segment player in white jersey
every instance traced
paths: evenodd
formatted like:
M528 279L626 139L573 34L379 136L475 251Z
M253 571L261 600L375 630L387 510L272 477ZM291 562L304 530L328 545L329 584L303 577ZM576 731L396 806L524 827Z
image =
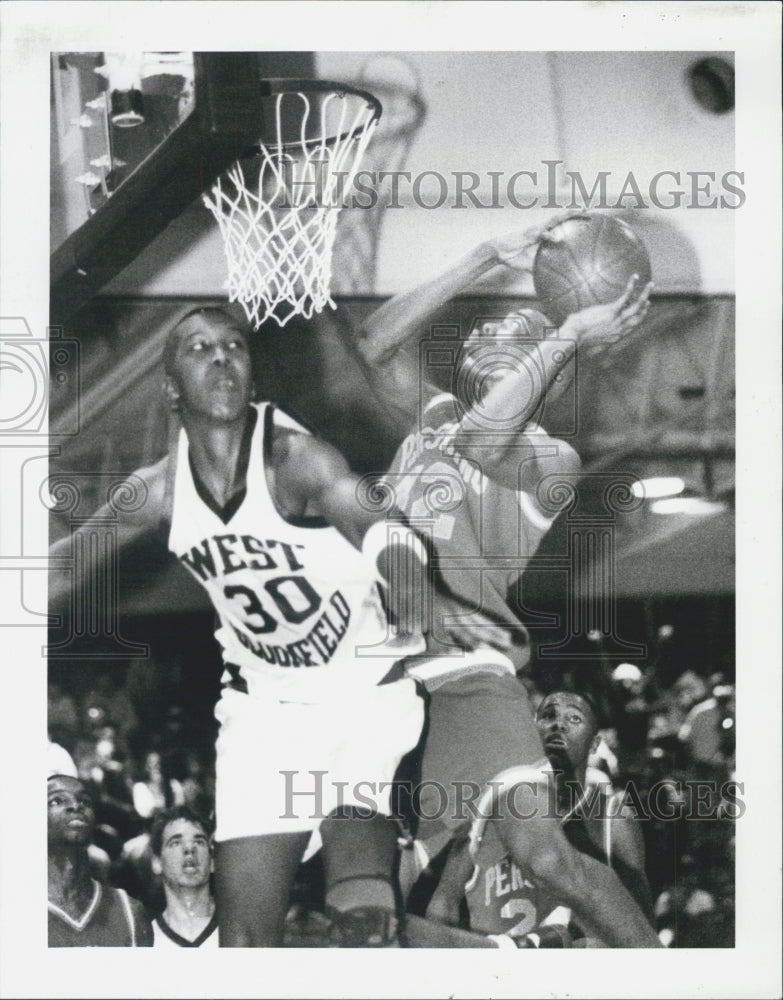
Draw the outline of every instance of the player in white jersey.
M218 926L215 903L210 883L213 866L212 848L210 831L206 821L187 806L177 806L161 812L155 817L151 833L152 869L162 882L166 903L165 909L153 919L154 948L194 947L216 948L218 944Z
M337 450L276 417L272 408L251 406L252 378L246 332L223 310L208 308L187 313L171 332L164 353L166 398L183 426L176 454L136 473L148 493L145 505L119 515L119 549L143 535L159 535L161 524L170 520L169 546L208 591L219 615L227 681L218 704L216 882L221 947L281 945L290 888L312 833L320 827L324 846L328 909L334 918L336 943L384 945L395 939L394 896L390 883L397 834L389 821L389 784L400 757L416 743L423 719L421 701L410 679L378 685L393 661L416 646L417 596L403 587L389 587L389 603L415 645L389 643L377 589L378 580L414 570L427 556L413 538L389 549L384 525L357 500L357 479ZM50 603L54 612L67 605L72 584L68 569L50 574ZM351 819L356 804L367 810L369 795L372 818ZM56 556L69 553L72 542L67 538L49 551ZM77 531L89 536L90 523Z
M614 946L659 946L658 938L618 879L603 865L574 851L558 827L541 815L534 791L524 786L529 767L544 760L544 752L524 689L513 674L527 656L528 634L516 619L508 597L508 569L520 574L556 512L540 488L548 477L575 478L581 465L569 443L550 437L532 420L544 402L566 384L578 346L596 349L620 339L644 318L652 285L639 290L636 275L616 302L588 308L569 317L559 331L534 332L546 317L514 314L473 333L462 353L463 370L454 381L469 388L462 398L431 399L422 411L422 384L416 355L405 349L419 338L430 313L481 275L501 265L525 270L537 241L555 237L541 230L488 241L440 276L389 301L369 318L356 340L378 396L391 415L419 423L400 446L386 481L402 516L431 533L435 587L429 649L434 658L411 669L428 687L428 726L422 761L421 786L428 791L419 801L419 837L431 856L469 823L478 798L489 807L503 850L525 871L578 915L582 927ZM475 625L463 657L444 656L442 596L460 604L462 620ZM478 621L480 613L504 629L505 642Z

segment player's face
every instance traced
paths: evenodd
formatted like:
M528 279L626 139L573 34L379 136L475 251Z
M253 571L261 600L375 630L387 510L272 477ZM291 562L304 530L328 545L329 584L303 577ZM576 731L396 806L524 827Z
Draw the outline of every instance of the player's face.
M49 779L47 783L48 829L48 840L50 844L88 845L91 841L94 823L94 812L91 798L82 782L75 778L60 776Z
M245 333L231 323L230 319L208 314L190 316L179 332L174 362L167 383L167 391L182 412L211 417L217 421L232 422L244 415L252 395L252 377L250 356Z
M525 365L526 352L516 344L521 340L529 344L531 336L529 326L523 318L522 311L514 311L506 316L501 322L487 322L473 330L465 345L466 354L463 362L464 374L471 373L480 383L479 395L482 396L512 371L519 370L520 365Z
M164 881L172 886L196 888L204 885L208 882L212 868L211 846L208 837L202 828L186 819L180 818L169 823L164 827L159 863L160 873Z
M593 713L587 702L577 695L563 692L557 692L546 697L540 705L536 720L546 753L553 765L567 761L573 768L580 768L586 765L588 757L595 742L597 727Z

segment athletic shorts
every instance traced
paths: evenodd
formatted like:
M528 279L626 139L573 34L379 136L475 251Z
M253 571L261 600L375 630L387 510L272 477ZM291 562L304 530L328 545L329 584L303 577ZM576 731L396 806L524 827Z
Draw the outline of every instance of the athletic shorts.
M521 766L539 764L546 758L525 687L512 673L488 662L485 670L477 669L441 683L429 692L427 720L417 793L413 796L412 807L417 818L417 838L425 842L435 837L444 843L463 827L466 831L475 817L470 805L478 806L478 798L489 782L502 773Z
M216 840L223 841L242 837L316 830L327 814L342 806L357 806L386 815L390 814L390 786L401 757L419 741L424 718L424 703L413 680L406 679L367 689L352 689L317 705L262 699L226 686L214 711L221 726L217 741L216 778Z

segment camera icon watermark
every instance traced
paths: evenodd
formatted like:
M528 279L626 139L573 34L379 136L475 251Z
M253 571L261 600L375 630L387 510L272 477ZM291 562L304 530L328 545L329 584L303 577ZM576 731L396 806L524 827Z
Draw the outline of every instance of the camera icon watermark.
M45 436L46 413L55 398L59 409L68 416L58 428L58 434L71 435L78 433L79 363L79 341L63 337L60 328L49 329L47 337L35 337L24 317L2 317L0 321L0 435Z
M78 343L62 337L59 330L51 331L51 339L35 335L24 316L0 317L0 458L5 486L3 499L2 548L0 555L0 591L3 609L0 624L12 627L39 627L46 622L45 601L45 575L49 563L40 541L40 530L46 523L47 511L40 501L39 486L47 474L47 461L59 451L50 443L47 428L47 417L52 399L49 375L52 370L58 386L69 400L68 410L76 419L76 425L65 423L63 433L78 432L78 379L79 357Z

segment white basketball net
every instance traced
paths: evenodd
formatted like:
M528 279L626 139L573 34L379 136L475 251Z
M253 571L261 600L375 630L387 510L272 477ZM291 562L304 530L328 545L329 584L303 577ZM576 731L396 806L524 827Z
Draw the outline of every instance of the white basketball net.
M257 164L253 160L253 177L247 180L242 165L238 161L203 198L221 228L228 267L228 289L230 301L239 301L256 329L271 316L282 328L295 314L309 318L327 305L336 308L330 293L332 251L343 194L349 190L378 119L374 107L357 95L332 91L322 94L287 92L275 95L276 144L260 146ZM281 108L285 99L301 101L301 120L298 140L284 144ZM316 126L318 139L307 135Z

